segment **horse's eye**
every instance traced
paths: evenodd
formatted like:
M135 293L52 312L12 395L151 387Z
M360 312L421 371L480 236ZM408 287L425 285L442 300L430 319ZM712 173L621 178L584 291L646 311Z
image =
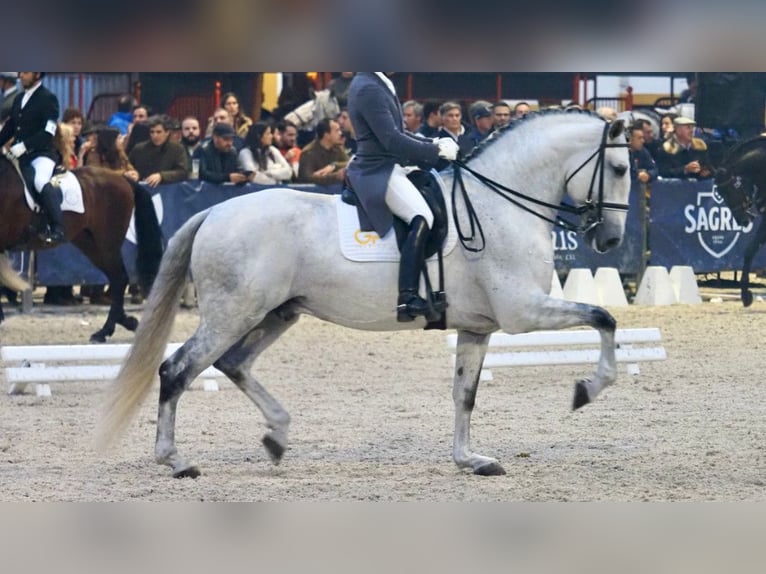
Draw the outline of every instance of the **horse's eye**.
M622 177L626 174L628 169L627 166L622 165L620 166L616 166L613 168L615 173L618 177Z

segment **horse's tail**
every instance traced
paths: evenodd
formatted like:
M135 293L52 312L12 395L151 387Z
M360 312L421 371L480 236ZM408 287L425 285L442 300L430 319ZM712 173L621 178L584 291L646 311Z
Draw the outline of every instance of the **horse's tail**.
M4 285L10 289L16 291L24 291L30 289L30 285L19 276L13 268L6 253L0 251L0 285Z
M158 273L164 247L162 233L150 192L136 182L129 180L133 188L134 194L135 216L135 226L137 242L137 252L136 269L140 286L145 294L149 294Z
M142 319L136 332L134 342L113 385L99 429L97 441L99 447L106 448L125 430L149 391L163 359L178 308L178 304L187 280L194 237L211 210L207 210L192 217L172 238L165 253L152 292L147 300Z

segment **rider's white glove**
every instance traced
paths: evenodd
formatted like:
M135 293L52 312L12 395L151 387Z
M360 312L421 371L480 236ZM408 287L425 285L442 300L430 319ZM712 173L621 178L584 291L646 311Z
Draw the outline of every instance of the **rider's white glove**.
M449 161L453 161L457 159L459 148L458 144L450 137L446 137L442 138L439 138L435 140L439 150L438 152L438 156Z
M25 154L27 150L25 145L23 142L19 142L10 147L9 152L16 160Z

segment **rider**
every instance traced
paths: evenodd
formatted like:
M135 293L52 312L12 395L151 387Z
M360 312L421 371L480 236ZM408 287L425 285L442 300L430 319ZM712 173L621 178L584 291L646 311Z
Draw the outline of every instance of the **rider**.
M17 95L13 103L11 114L0 133L0 148L14 138L14 143L9 150L10 155L18 160L22 175L30 191L36 191L39 195L38 200L44 210L48 223L48 229L40 236L43 241L50 244L62 242L65 238L61 212L61 204L62 198L60 189L50 183L56 164L57 154L53 141L56 132L59 113L59 103L57 97L42 85L43 72L20 72L19 76L24 92Z
M356 75L351 84L348 99L348 109L357 140L357 152L347 170L347 175L374 230L383 238L393 225L393 214L409 224L409 231L401 251L397 321L408 322L419 316L428 314L429 304L418 293L420 273L424 262L424 249L429 230L433 224L433 215L422 195L407 177L407 171L401 166L416 163L438 164L439 157L453 162L458 156L458 144L451 138L429 139L416 137L405 133L401 106L392 81L382 72L363 72Z

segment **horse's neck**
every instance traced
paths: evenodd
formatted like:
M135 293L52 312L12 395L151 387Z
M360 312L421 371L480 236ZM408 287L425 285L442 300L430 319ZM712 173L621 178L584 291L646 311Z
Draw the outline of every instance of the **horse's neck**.
M502 186L529 197L557 206L563 198L564 190L564 171L561 161L554 156L534 150L527 149L522 144L510 151L496 150L491 148L468 165L476 172L496 182ZM496 198L501 201L506 201L501 198Z

